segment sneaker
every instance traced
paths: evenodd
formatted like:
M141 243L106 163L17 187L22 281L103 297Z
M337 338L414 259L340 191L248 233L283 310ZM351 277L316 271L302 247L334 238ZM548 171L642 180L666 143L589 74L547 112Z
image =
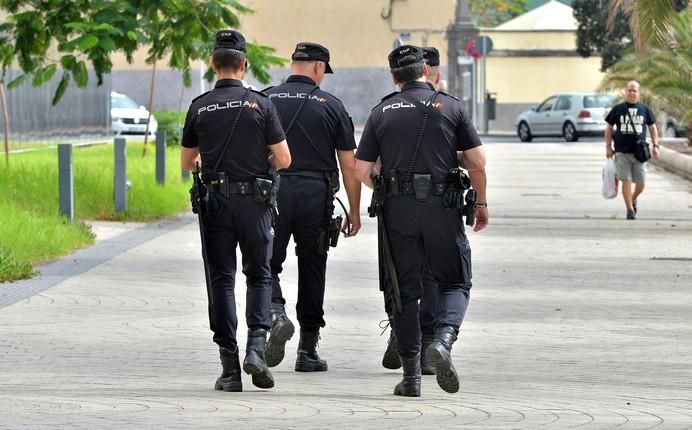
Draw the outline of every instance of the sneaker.
M633 202L633 209L635 216L637 213L637 202L635 199Z
M627 212L627 217L625 217L629 220L632 220L636 219L635 214L636 214L635 210L632 210L628 209Z

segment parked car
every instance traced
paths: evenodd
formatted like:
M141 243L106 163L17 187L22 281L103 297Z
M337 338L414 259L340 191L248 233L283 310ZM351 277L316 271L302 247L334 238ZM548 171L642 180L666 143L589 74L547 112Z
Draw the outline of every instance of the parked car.
M111 131L117 135L145 135L147 119L149 116L149 111L143 106L138 105L133 99L123 94L115 92L111 92ZM157 130L158 123L152 114L149 126L149 136L153 137Z
M605 118L610 108L616 104L618 100L615 95L590 92L574 92L557 94L550 96L539 105L519 114L515 122L519 138L524 142L530 142L533 137L546 136L562 136L566 141L571 142L577 141L580 136L593 135L602 135L606 127Z

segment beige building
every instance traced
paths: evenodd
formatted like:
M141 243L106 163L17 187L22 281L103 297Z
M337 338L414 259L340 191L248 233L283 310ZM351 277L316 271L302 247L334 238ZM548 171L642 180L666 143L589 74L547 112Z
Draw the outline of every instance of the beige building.
M353 0L349 1L323 0L244 0L244 4L255 10L254 14L242 16L240 29L249 40L275 47L278 55L288 59L297 41L320 42L330 49L335 74L327 78L322 86L342 99L358 124L363 124L370 110L381 97L394 90L387 68L387 56L396 41L418 45L436 46L441 51L443 70L446 74L447 54L446 28L454 19L456 0ZM594 90L601 79L599 56L585 59L576 54L576 24L570 7L556 1L552 1L494 29L481 29L481 34L491 37L494 48L487 58L487 90L496 94L498 105L498 120L491 123L491 129L511 130L516 114L556 92L567 91ZM149 66L145 65L142 54L132 66L117 62L113 80L115 89L136 96L147 95ZM158 88L166 88L165 94L157 93L158 107L175 107L180 97L181 79L171 70L169 76L163 71ZM290 74L287 68L271 70L274 85ZM201 90L198 78L193 88L184 92L184 105Z
M513 129L514 119L518 113L539 102L554 93L576 91L595 91L603 77L600 67L601 61L600 57L581 58L576 52L576 35L577 23L574 18L572 8L557 1L551 1L493 29L482 29L481 34L489 36L493 41L494 48L487 59L487 90L496 93L498 106L497 119L491 123L491 129Z

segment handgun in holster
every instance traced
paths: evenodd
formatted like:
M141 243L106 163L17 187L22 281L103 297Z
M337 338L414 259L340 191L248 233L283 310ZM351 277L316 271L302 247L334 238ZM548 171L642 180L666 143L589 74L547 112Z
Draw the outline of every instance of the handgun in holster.
M466 217L465 225L469 226L474 226L475 214L476 192L474 189L469 189L466 193L464 203L462 215Z

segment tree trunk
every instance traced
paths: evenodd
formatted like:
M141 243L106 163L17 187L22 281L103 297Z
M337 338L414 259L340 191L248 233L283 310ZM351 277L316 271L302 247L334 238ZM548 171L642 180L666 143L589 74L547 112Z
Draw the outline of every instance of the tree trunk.
M152 75L151 79L150 92L148 106L148 114L145 132L144 142L143 149L142 157L146 156L146 150L148 138L149 130L149 126L152 114L153 101L155 85L156 69L156 61L154 61L152 68Z
M4 145L6 162L6 166L9 166L9 123L8 108L6 100L5 84L3 80L0 84L0 102L2 105L3 113L4 135Z

